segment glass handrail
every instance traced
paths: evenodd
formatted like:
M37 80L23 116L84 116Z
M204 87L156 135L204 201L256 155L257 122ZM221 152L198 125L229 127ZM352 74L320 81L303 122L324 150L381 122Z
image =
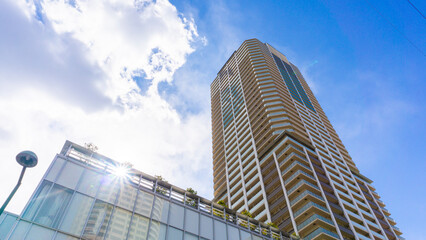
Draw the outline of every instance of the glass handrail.
M310 202L306 204L301 208L294 212L294 217L296 217L300 215L302 213L307 209L313 206L318 208L326 212L329 212L327 208L318 204L313 202Z
M319 187L303 179L302 180L292 187L287 191L288 193L289 194L290 194L300 186L303 184L306 184L318 190L321 190L318 188Z

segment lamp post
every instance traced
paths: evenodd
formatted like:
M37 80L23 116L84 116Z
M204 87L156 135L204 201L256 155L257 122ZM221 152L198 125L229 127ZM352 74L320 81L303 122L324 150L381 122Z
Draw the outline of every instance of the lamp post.
M16 157L16 161L23 167L17 184L8 197L5 202L0 209L0 215L1 215L9 202L21 184L26 168L31 168L37 165L38 161L38 159L35 153L30 151L21 151Z

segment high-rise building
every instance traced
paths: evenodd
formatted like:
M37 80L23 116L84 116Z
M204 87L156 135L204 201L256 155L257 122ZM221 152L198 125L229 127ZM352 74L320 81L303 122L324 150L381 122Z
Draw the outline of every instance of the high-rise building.
M245 41L231 56L224 65L211 85L214 191L215 201L224 200L230 207L238 212L248 210L257 220L275 223L283 231L295 234L306 239L402 239L401 232L372 185L372 181L360 173L299 70L285 56L270 45L255 39Z
M67 141L62 150L56 157L45 174L30 200L20 215L4 213L0 216L0 240L7 240L121 240L255 240L276 239L289 240L289 235L256 220L235 212L222 206L132 168L76 144Z

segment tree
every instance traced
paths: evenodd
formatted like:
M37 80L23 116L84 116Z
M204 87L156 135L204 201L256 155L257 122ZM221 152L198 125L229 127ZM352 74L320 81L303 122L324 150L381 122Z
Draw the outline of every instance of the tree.
M197 191L196 191L190 187L186 189L186 191L192 194L196 195L197 193Z
M164 195L167 195L167 188L161 187L162 186L157 186L155 190L155 191ZM166 182L167 184L167 180L166 180L160 175L155 175L154 177L159 181Z
M84 144L85 148L93 152L95 152L99 149L98 148L94 143L89 143L91 142L87 143Z
M267 225L278 229L278 227L275 223L271 222L268 222Z
M247 210L245 209L243 210L242 210L241 214L242 214L251 218L253 218L252 214Z
M195 207L197 206L197 201L196 203L195 199L193 199L187 196L186 203L188 205ZM197 191L196 191L190 187L186 189L186 191L192 194L196 195L197 193Z
M216 203L226 208L228 208L228 207L224 200L220 200Z

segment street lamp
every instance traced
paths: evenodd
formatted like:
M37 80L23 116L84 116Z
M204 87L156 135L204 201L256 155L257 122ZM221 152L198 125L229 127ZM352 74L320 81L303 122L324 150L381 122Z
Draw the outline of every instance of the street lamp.
M38 161L38 159L35 153L30 151L21 151L16 157L16 161L23 167L17 184L5 202L0 209L0 215L1 215L9 202L21 184L26 168L31 168L37 165Z

